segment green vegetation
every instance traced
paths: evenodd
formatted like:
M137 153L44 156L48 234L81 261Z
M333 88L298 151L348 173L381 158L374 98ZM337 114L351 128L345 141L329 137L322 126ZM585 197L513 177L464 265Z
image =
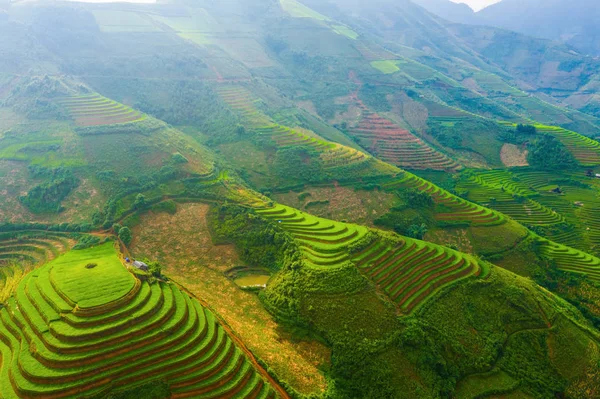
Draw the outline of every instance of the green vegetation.
M0 394L7 399L32 395L54 395L69 396L85 394L89 396L105 397L108 389L118 389L107 397L131 397L134 387L152 397L160 397L169 392L176 397L207 397L251 394L257 397L269 397L270 390L243 353L232 341L212 313L171 284L159 282L152 285L138 280L122 265L112 244L68 253L27 275L18 286L15 294L0 311L0 350L2 354ZM34 352L24 343L32 341L38 349ZM136 320L135 326L131 326L130 319Z
M290 259L297 250L289 238L279 227L267 223L253 212L245 208L232 205L222 205L212 208L208 216L213 240L217 243L234 243L240 250L240 257L250 265L268 268L274 271L289 263Z
M32 174L36 177L44 176L47 180L45 183L34 187L24 196L20 197L21 202L33 212L36 213L53 212L60 213L63 209L61 205L62 201L79 185L79 181L70 170L62 169L58 169L40 172L39 169L32 169Z
M383 60L379 61L373 61L370 63L372 67L378 70L384 74L391 74L400 71L400 69L397 65L395 61L389 60Z
M356 40L359 36L360 35L348 27L343 25L331 25L332 29L337 33L347 37L351 39Z
M560 141L553 137L542 135L531 142L528 159L530 165L547 170L562 170L571 167L575 164L575 159L573 155L566 150L565 146L560 143Z
M322 21L328 21L329 18L305 6L299 2L295 0L280 0L281 5L283 9L289 13L294 17L299 18L310 18Z

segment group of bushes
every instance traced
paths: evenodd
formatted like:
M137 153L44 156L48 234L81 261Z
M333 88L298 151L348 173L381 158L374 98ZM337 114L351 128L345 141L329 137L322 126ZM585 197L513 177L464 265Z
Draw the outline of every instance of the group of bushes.
M283 265L287 264L298 256L298 250L296 245L286 232L259 216L250 209L235 205L224 204L212 207L207 217L213 240L217 243L231 243L235 244L241 259L251 266L265 267L275 271L280 269Z
M115 124L94 126L78 127L75 130L78 134L83 136L94 135L122 134L136 134L149 135L158 130L166 127L165 123L153 118L147 117L143 119L129 122Z
M30 173L36 177L42 177L46 179L44 183L37 185L31 189L26 195L19 198L22 204L26 206L31 211L35 213L60 213L63 209L61 203L79 184L79 179L74 176L73 172L69 169L62 168L52 169L45 169L35 168L30 170Z

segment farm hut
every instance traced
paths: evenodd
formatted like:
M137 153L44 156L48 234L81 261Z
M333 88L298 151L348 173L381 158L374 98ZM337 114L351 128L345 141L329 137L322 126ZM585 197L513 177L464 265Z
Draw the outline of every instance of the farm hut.
M133 262L133 266L140 270L144 271L148 271L149 269L148 265L143 262L137 260Z

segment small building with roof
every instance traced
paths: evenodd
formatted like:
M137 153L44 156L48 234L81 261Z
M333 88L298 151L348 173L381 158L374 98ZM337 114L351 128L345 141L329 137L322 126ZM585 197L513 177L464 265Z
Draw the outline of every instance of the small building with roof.
M134 260L133 265L136 268L143 271L148 271L149 269L148 265L143 262L136 260Z

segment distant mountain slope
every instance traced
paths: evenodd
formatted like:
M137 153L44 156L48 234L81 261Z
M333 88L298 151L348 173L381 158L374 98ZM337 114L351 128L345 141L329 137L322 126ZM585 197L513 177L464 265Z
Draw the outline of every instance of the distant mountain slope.
M303 0L303 3L321 12L348 23L355 30L362 33L397 54L411 58L450 76L456 80L461 80L461 68L470 63L471 73L480 70L497 75L512 85L535 95L549 103L562 106L566 105L596 117L600 116L600 98L597 94L600 78L600 61L577 52L569 46L554 42L496 28L481 26L455 24L430 13L411 1L374 0L367 3L363 2L348 3L341 0ZM572 128L592 135L597 129L577 122L578 126ZM585 116L574 115L566 118L589 119ZM594 125L598 122L589 121Z
M475 12L467 5L463 3L456 3L449 0L412 0L412 2L441 17L453 22L464 23L473 23L476 18Z
M556 40L572 46L584 53L596 56L600 55L600 28L597 23L600 18L600 3L595 0L504 0L498 3L488 7L475 14L478 23L504 28L527 34L532 36Z
M554 40L572 46L580 52L594 56L600 55L600 29L597 22L600 17L600 4L594 0L504 0L475 12L464 4L458 4L448 0L411 0L416 4L420 5L428 11L451 22L478 25L485 25L507 29L534 37Z

